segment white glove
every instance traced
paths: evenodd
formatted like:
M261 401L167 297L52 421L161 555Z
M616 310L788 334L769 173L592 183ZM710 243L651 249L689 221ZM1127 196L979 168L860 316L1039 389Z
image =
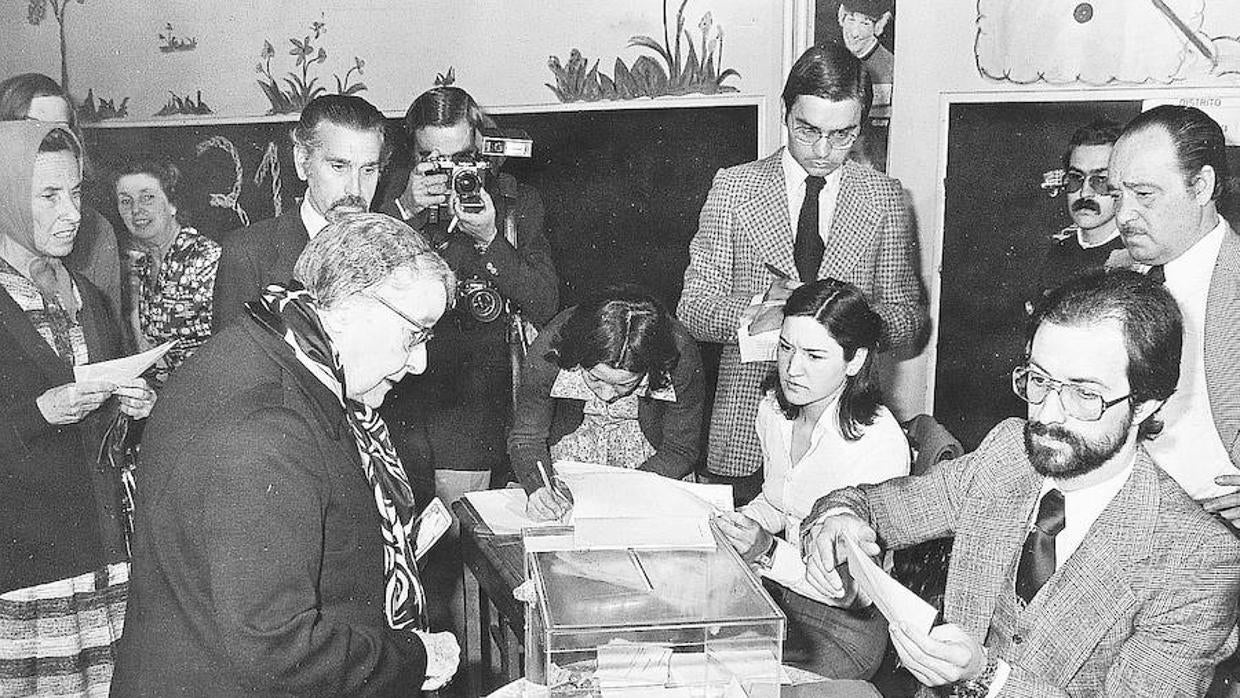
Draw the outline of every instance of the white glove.
M460 660L460 646L455 636L449 631L431 633L425 631L413 630L412 632L421 640L427 656L426 673L426 679L421 688L424 692L436 690L447 684L452 678L458 669Z

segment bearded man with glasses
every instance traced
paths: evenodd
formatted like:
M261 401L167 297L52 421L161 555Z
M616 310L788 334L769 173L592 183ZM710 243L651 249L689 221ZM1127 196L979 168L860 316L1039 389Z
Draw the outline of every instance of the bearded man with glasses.
M926 633L891 622L892 640L904 665L926 686L950 686L946 695L1200 696L1205 693L1216 665L1236 647L1236 600L1240 587L1240 543L1224 524L1204 511L1150 458L1145 445L1160 431L1159 412L1179 377L1183 319L1167 290L1134 271L1094 271L1079 275L1051 293L1035 312L1027 362L1013 374L1013 389L1028 405L1028 420L1009 419L996 426L972 454L940 464L925 475L837 490L819 500L801 530L809 540L808 579L825 594L840 597L847 591L835 568L847 537L869 554L902 548L933 538L955 536L944 602L944 623Z
M792 67L782 95L788 146L763 159L718 171L700 215L699 228L692 241L677 314L698 341L723 343L704 480L733 484L738 506L750 500L761 490L762 455L754 425L764 379L774 371L774 361L741 362L737 336L742 317L748 318L750 335L780 328L783 302L799 284L830 277L858 285L883 321L883 350L914 346L926 324L926 310L914 260L911 225L900 183L850 159L850 150L859 135L873 98L871 78L859 60L842 45L829 44L808 49Z

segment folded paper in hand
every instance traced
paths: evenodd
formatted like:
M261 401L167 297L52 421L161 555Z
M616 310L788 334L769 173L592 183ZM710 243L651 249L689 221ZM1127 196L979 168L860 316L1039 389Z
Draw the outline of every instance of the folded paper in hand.
M97 381L116 383L128 381L138 377L163 357L177 341L173 340L142 353L111 360L74 366L74 378L76 382Z
M778 328L750 335L749 328L756 314L752 311L755 307L762 308L762 294L753 297L750 308L741 317L737 330L737 339L742 363L746 363L762 361L772 361L776 359L779 336L780 332Z
M855 582L880 610L891 624L903 623L909 628L928 635L937 615L936 609L886 573L865 554L851 538L844 536L847 549L849 571Z
M415 559L420 560L451 527L451 516L446 506L439 497L434 497L417 519L415 546Z

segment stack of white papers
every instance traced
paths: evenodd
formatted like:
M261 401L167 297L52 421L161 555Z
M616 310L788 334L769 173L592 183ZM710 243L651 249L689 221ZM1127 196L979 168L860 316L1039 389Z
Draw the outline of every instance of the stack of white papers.
M732 486L689 483L646 472L564 461L554 465L557 475L571 491L575 503L567 521L537 522L526 516L526 494L518 489L484 491L464 495L495 534L536 533L540 529L562 535L527 536L527 550L713 549L716 543L709 524L711 512L732 510ZM571 533L565 533L565 525L571 527Z

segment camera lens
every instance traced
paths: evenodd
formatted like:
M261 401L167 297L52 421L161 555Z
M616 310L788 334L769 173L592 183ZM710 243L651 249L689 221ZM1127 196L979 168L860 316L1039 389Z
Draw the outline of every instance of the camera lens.
M489 286L484 282L475 282L468 285L465 295L466 304L471 315L478 321L484 323L492 322L500 317L503 311L503 299L497 291Z
M474 194L480 191L481 187L481 181L477 173L471 170L462 170L456 174L453 180L453 187L456 192L461 195Z

